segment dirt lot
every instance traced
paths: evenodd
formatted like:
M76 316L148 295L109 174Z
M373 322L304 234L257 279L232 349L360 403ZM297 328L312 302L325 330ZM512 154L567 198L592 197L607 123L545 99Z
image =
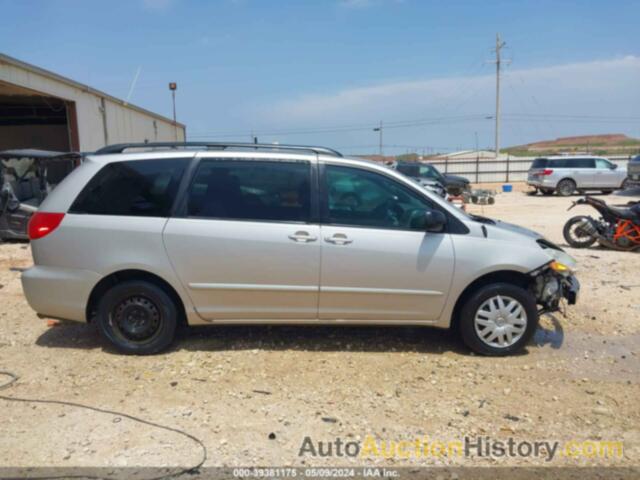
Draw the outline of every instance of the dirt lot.
M208 451L207 465L412 465L451 464L640 465L640 255L599 249L567 250L578 259L582 294L579 304L565 315L546 316L525 354L509 358L484 358L470 354L452 334L441 330L413 328L287 327L209 327L189 330L170 352L152 357L124 357L107 348L92 325L47 326L27 305L22 295L18 270L32 263L28 244L0 244L0 369L14 372L21 377L4 395L78 402L126 413L185 430L203 441ZM0 399L0 466L50 466L195 465L202 451L188 438L119 417L66 406L7 402ZM320 441L364 439L368 435L386 441L428 437L432 440L459 440L463 435L522 440L624 440L624 459L575 458L535 459L440 458L370 459L298 457L304 436ZM574 213L590 211L586 208L565 212L571 199L532 197L516 192L498 195L495 206L473 206L472 211L531 227L562 245L562 224ZM625 202L630 198L609 196L609 201Z

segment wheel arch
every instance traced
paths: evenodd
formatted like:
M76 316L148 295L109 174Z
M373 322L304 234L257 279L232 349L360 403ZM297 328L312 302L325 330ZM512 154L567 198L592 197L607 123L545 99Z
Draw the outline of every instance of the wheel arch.
M187 325L187 317L184 303L175 288L168 282L156 274L144 270L136 269L125 269L111 273L100 280L93 288L88 298L85 314L87 323L91 323L95 315L98 303L100 299L110 288L120 283L131 280L138 280L147 281L163 289L175 302L179 315L179 324Z
M480 288L493 283L505 283L515 285L527 289L533 281L532 277L524 273L513 270L499 270L484 274L474 280L469 284L465 288L459 296L452 311L450 327L454 330L458 326L460 310L470 296Z

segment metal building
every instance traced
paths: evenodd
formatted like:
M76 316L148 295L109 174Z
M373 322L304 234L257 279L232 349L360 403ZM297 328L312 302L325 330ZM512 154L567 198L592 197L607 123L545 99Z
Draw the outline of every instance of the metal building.
M185 125L131 104L83 84L0 53L0 150L23 148L33 148L60 151L93 151L108 144L128 142L163 141L185 141Z

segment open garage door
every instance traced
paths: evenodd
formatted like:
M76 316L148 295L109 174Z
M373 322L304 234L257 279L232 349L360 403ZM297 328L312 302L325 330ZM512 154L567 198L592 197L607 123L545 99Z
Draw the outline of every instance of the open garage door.
M79 144L75 103L0 81L0 150L31 148L58 151L79 151Z

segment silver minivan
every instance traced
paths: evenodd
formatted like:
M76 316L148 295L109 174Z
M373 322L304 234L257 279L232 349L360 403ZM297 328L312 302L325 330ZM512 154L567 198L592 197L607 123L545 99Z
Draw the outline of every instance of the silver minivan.
M608 194L616 190L626 188L627 178L627 171L603 157L579 156L552 156L534 159L530 167L528 173L527 183L545 195L550 195L556 192L562 196L568 196L577 191L581 192L587 190L598 190Z
M187 143L183 144L134 144L106 147L92 155L51 193L29 223L34 265L22 274L22 283L28 302L40 316L95 323L105 337L124 353L150 354L162 350L173 341L177 325L188 324L422 325L458 329L465 343L476 352L491 355L511 354L525 345L535 330L539 313L557 310L562 299L575 304L580 286L572 273L576 262L556 245L530 230L482 217L468 215L401 174L373 162L350 158L326 148L276 145Z

